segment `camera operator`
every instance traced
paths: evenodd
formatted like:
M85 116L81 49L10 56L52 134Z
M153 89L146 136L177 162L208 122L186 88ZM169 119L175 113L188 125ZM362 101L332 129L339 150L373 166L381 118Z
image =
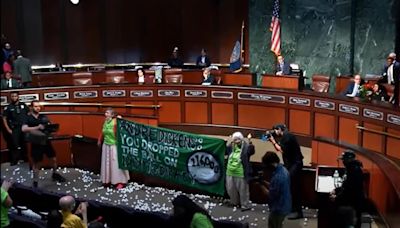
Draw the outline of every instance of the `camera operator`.
M300 146L295 136L287 130L287 127L283 124L278 124L273 126L273 131L267 131L267 136L269 140L274 146L277 151L282 153L284 165L287 169L289 171L291 183L292 203L292 209L293 213L287 217L290 219L296 219L303 218L303 214L301 204L301 173L303 166L303 156L300 149ZM278 143L274 136L281 138Z
M27 134L31 134L30 138L31 144L31 154L33 162L33 187L38 187L38 180L39 170L41 167L41 162L43 159L43 153L51 160L53 169L52 178L55 181L61 182L65 182L65 178L56 172L57 166L55 152L50 142L46 133L44 133L46 125L51 123L46 115L40 114L41 108L39 101L32 101L31 104L32 111L27 117L24 124L22 126L22 131Z

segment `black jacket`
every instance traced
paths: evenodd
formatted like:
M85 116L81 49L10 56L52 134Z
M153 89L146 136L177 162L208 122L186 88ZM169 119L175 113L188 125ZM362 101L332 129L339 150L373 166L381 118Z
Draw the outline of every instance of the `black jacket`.
M243 166L244 172L244 176L245 180L249 183L252 179L252 167L250 161L250 156L254 154L255 153L255 149L253 144L250 144L244 141L242 142L241 153L241 161ZM232 143L227 146L226 155L228 155L229 156L232 152Z
M341 187L335 190L336 194L336 203L340 206L349 206L353 207L356 211L360 211L364 205L365 197L363 181L362 162L355 160L351 162L346 166L346 176Z

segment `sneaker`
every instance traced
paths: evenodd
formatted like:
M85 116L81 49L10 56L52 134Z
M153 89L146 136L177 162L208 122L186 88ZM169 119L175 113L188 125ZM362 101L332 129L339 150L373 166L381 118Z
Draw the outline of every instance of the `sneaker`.
M61 182L65 182L66 180L62 175L56 172L53 172L52 177L53 181Z
M37 181L33 181L33 187L36 188L38 187L38 182Z
M287 218L290 220L294 220L304 218L303 214L302 213L294 212L290 214L289 214Z

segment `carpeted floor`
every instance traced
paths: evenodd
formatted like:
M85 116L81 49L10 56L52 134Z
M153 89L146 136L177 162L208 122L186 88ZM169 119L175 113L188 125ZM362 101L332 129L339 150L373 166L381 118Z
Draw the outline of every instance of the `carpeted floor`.
M72 195L76 197L89 199L112 204L128 206L136 209L148 211L156 211L168 214L172 212L172 206L171 202L174 197L182 193L178 191L157 187L149 187L136 183L129 183L127 187L121 190L115 190L102 187L98 175L82 170L70 168L63 168L58 171L67 179L67 182L62 184L51 181L51 171L42 169L39 184L39 188L59 193ZM249 223L250 227L267 227L268 211L268 205L254 204L252 210L243 212L238 209L226 206L221 199L217 199L202 195L196 195L188 194L195 202L207 209L213 218L217 220L225 220L245 222ZM27 164L22 164L10 167L8 163L3 163L1 166L1 174L2 178L26 185L32 185L32 174ZM288 227L292 228L299 227L317 227L317 211L313 209L304 208L304 212L305 218L297 220L285 220L284 227Z

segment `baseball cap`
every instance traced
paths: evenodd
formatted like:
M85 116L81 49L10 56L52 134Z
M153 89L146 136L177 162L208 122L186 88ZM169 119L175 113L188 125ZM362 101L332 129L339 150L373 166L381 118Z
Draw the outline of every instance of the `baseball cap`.
M340 160L347 160L354 159L356 155L355 155L354 151L350 150L346 150L341 154L342 155L337 158Z

